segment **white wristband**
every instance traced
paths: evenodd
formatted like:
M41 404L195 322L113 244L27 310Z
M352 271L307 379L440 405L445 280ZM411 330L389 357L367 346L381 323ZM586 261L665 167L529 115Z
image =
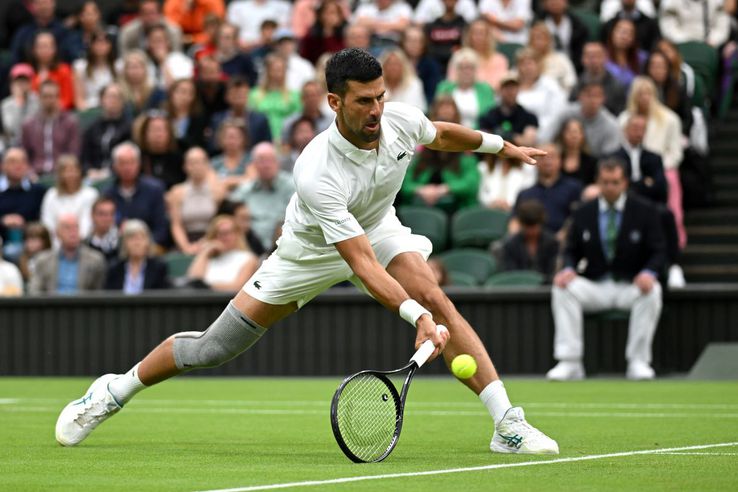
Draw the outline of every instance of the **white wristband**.
M482 137L482 142L480 146L475 150L476 152L496 154L503 149L504 145L504 140L498 135L488 133L476 130Z
M400 304L399 311L400 316L406 321L415 327L417 321L422 315L426 314L432 318L432 314L428 310L424 308L416 301L412 299L407 299Z

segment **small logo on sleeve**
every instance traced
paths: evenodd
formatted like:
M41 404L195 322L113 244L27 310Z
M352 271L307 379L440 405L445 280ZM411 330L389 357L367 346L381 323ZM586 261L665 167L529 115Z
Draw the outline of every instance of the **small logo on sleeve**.
M256 289L259 290L261 289L261 285L259 281L257 280L258 281L254 281L253 284Z
M407 152L405 151L403 151L399 153L397 157L397 161L401 160L401 159L407 155Z

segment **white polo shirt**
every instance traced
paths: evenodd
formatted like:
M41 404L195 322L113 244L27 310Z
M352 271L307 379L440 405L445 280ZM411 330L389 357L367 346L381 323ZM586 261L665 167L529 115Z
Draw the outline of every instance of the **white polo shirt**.
M342 136L334 123L310 142L297 160L294 169L296 191L289 203L277 254L283 258L295 260L309 260L336 253L332 244L364 234L370 235L384 219L396 221L393 203L418 144L430 144L436 137L436 128L417 107L401 103L386 102L381 120L380 144L376 151L359 149Z

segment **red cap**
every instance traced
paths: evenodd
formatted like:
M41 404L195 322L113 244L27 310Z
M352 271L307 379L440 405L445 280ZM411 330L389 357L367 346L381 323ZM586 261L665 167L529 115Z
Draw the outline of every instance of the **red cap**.
M25 77L31 79L34 75L34 70L32 66L26 63L18 63L11 68L10 74L10 78L13 79L20 77Z

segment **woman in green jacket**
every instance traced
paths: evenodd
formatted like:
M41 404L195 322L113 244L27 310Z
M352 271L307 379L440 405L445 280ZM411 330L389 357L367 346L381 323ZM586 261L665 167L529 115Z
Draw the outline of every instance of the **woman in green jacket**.
M275 54L265 56L265 65L263 81L260 85L251 90L249 101L249 107L266 115L268 120L272 135L276 143L281 135L283 123L286 117L302 110L302 105L299 93L293 90L289 90L286 85L286 72L287 68L286 61L281 57Z
M401 190L401 196L404 204L433 206L450 213L463 208L476 205L480 179L478 168L478 161L473 153L460 153L444 152L423 148L415 158L406 173ZM435 102L431 112L431 120L460 123L460 115L456 104L451 96L440 96Z

